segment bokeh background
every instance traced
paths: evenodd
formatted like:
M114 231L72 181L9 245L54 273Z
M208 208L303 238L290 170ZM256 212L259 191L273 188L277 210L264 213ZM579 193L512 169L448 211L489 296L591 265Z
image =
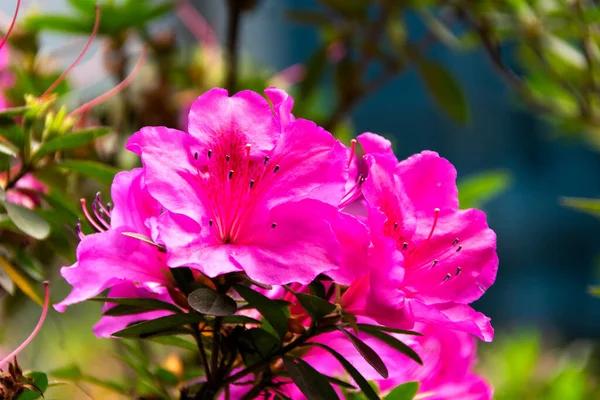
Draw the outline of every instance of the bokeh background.
M435 150L455 164L461 179L483 171L501 171L509 177L509 187L484 205L490 226L497 232L500 267L496 283L474 307L491 317L497 332L497 343L483 345L484 370L498 366L514 373L513 380L524 369L566 350L576 372L594 355L593 344L600 340L600 299L589 295L587 287L600 281L600 220L560 205L561 196L600 198L600 153L584 141L566 137L558 126L533 113L501 79L484 52L477 48L458 52L436 43L426 53L451 70L463 89L469 104L470 120L465 126L453 122L436 105L416 70L411 68L357 104L350 113L353 134L369 131L384 135L393 141L396 153L400 159L425 149ZM244 15L240 34L242 59L271 71L280 71L292 65L305 63L320 45L320 37L314 27L293 23L287 17L289 10L318 10L320 5L311 0L260 0L255 8ZM86 304L74 307L65 315L52 314L42 334L25 353L24 362L36 368L58 367L73 362L91 374L113 376L106 366L114 363L99 354L115 347L113 342L94 339L90 328L99 317L99 306ZM99 56L101 45L92 46L83 64L74 71L72 78L79 91L75 97L101 91L112 84ZM17 313L5 312L9 325L3 327L3 341L10 348L35 323L39 309L23 300ZM226 31L226 2L219 0L192 1L211 24L222 42ZM42 50L50 54L58 50L57 69L66 67L79 51L77 45L72 52L65 45L68 37L58 34L43 35ZM173 14L154 22L153 30L174 29L180 43L192 45L196 40ZM36 3L40 11L69 12L66 0L44 0ZM409 35L418 38L426 30L419 18L408 15ZM326 106L328 95L334 96L334 81L325 79L321 83L323 100L315 104ZM519 69L509 42L504 46L507 63ZM14 1L2 0L0 10L8 16L13 15ZM58 299L67 289L65 284L56 282L53 298ZM501 385L508 374L492 370ZM564 399L581 397L570 392ZM26 8L35 3L24 1Z

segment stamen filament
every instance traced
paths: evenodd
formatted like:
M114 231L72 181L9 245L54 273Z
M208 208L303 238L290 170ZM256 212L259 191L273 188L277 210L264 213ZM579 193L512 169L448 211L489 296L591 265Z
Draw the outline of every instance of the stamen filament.
M87 206L86 200L85 198L81 198L80 200L82 208L83 211L86 218L94 228L98 230L99 232L103 232L104 230L92 217L89 213Z
M143 47L140 57L138 61L129 75L120 83L111 90L84 104L69 114L70 117L80 114L102 103L110 98L124 89L130 84L137 72L145 61L147 51L145 47Z
M92 209L94 214L96 218L106 229L110 229L110 224L107 223L104 219L101 214L103 213L102 209L98 206L99 202L95 199L92 204Z
M186 0L180 0L177 5L176 9L176 13L178 17L197 40L205 46L214 48L218 47L218 41L215 32L203 16Z
M15 12L13 18L9 27L5 35L0 44L0 49L4 46L8 39L15 25L18 14L20 8L21 0L17 0L17 4Z
M357 143L356 139L352 139L351 142L351 151L349 157L347 166L349 167L351 164L355 155L356 143Z
M91 35L86 45L82 51L73 63L66 69L42 95L41 98L45 97L53 91L66 77L80 61L89 49L95 38L97 34L100 23L100 6L97 4L95 5L96 11L95 21Z
M27 339L16 349L3 359L0 362L0 367L1 367L19 354L35 337L41 328L43 324L47 314L49 307L50 300L49 293L49 287L48 282L44 282L44 286L45 294L44 303L42 313L38 322L36 326Z

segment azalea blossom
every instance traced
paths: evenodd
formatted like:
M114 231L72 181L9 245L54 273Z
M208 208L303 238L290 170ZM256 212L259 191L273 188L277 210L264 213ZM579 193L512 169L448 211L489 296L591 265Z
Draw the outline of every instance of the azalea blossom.
M48 187L33 175L29 173L26 174L17 181L12 188L6 191L6 197L9 202L31 209L39 207L41 199L40 198L39 193L48 193ZM0 186L6 187L8 175L6 171L4 172L0 172ZM10 176L14 176L19 173L21 166L17 165L11 168Z
M61 275L74 287L68 297L53 306L59 311L64 311L67 306L94 297L106 289L114 287L111 292L112 296L128 287L118 287L123 284L131 285L138 282L148 285L169 285L165 255L160 248L136 238L124 235L130 233L156 238L155 222L160 213L160 206L148 193L141 168L116 174L111 190L114 207L110 208L102 204L99 195L92 205L93 217L82 199L83 208L90 222L99 232L93 234L85 235L79 231L81 241L77 248L77 260L75 264L61 269ZM98 328L98 334L105 334L105 330Z
M230 98L224 89L212 89L198 98L190 110L188 133L158 126L144 128L129 140L127 148L141 156L149 192L165 209L158 219L158 233L167 250L167 264L171 267L189 266L211 277L227 273L244 271L251 279L267 284L282 284L290 282L308 283L320 273L338 268L341 256L340 243L331 229L338 216L337 207L343 196L347 173L347 157L345 148L329 133L311 121L294 118L290 111L293 101L285 92L272 88L265 91L273 106L273 110L265 98L251 91L241 91Z

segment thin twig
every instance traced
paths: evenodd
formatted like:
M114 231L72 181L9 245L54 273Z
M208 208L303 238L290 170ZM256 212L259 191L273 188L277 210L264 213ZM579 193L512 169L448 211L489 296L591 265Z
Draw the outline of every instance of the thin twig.
M238 44L240 19L242 11L239 0L228 0L228 26L226 47L227 51L227 73L226 88L231 93L235 92L237 84L238 60Z

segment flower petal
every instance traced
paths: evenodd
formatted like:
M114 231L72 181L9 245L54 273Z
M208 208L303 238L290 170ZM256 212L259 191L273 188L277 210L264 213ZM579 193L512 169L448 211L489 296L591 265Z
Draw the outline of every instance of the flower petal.
M267 97L272 104L274 113L276 118L280 121L282 128L285 128L289 123L294 121L295 119L291 112L294 104L293 98L285 91L277 88L273 86L266 89L265 93Z
M369 233L367 227L358 219L352 215L339 212L333 223L333 228L341 247L341 263L338 269L326 272L336 283L348 285L368 272L369 259L368 254L370 242Z

